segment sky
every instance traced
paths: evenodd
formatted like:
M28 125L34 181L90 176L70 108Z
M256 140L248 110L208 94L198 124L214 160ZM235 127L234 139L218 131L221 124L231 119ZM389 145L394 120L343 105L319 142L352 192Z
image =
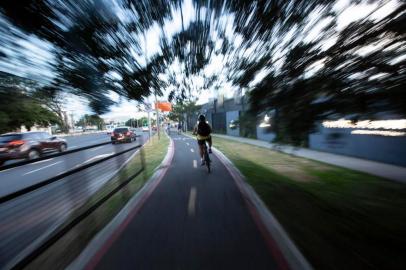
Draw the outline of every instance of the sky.
M52 72L52 63L54 62L53 45L40 39L33 35L29 35L18 29L8 22L6 18L0 14L0 51L8 56L7 60L0 60L0 70L9 73L41 82L45 84L50 82L54 76ZM164 26L164 33L156 23L146 33L146 45L143 36L139 36L141 51L146 52L148 58L159 52L160 48L159 42L160 36L164 35L169 39L175 34L182 30L180 10L172 10L172 20L166 20ZM225 64L224 55L212 56L210 63L204 69L204 75L218 74L222 83L221 88L217 93L213 88L200 93L195 92L191 93L199 98L197 103L201 104L209 101L209 99L218 95L223 95L227 98L232 97L237 89L226 80L223 70ZM341 30L350 23L366 16L376 9L377 4L364 4L350 6L350 0L338 0L335 5L334 10L341 13L338 19L337 29ZM111 120L123 121L133 117L143 117L145 113L141 113L137 107L138 103L121 98L117 94L111 93L111 98L118 103L111 107L111 111L101 117ZM67 111L77 119L85 113L92 113L89 109L86 101L74 96L67 96L65 106ZM234 44L238 47L243 39L234 33L232 22L233 16L226 13L220 20L229 38L234 40ZM322 28L329 21L319 21L315 12L315 16L309 18L312 28L304 39L308 41L316 37ZM185 29L194 19L194 11L192 0L184 0L183 11ZM396 8L398 1L392 0L370 16L375 19L381 18ZM176 73L179 80L183 78L182 68L178 61L169 66ZM257 74L256 78L250 85L251 87L260 82L269 71L263 70ZM131 54L141 65L145 65L145 55L139 55L135 51ZM202 77L196 76L191 78L196 86L202 86L203 82ZM221 40L217 39L217 32L210 33L216 41L215 47L221 46ZM125 20L126 14L116 9L118 16ZM149 97L146 102L154 104L154 97ZM275 60L286 52L280 50L279 55L274 55ZM296 38L288 35L282 42L286 42L290 38ZM326 40L323 45L328 47L331 41ZM166 100L168 92L159 100ZM314 68L322 68L322 62L319 67ZM248 56L251 51L247 50ZM112 5L114 9L114 0Z

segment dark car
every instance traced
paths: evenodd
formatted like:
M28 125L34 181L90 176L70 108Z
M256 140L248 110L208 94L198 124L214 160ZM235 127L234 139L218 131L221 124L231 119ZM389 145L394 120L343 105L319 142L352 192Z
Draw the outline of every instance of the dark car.
M25 132L21 133L11 133L0 135L0 165L2 165L5 161L9 160L18 159L35 159L48 152L57 151L62 152L67 149L67 144L65 140L57 137L53 136L46 132Z
M111 141L113 144L119 142L131 142L136 140L136 135L134 131L129 127L119 127L114 129L111 135Z

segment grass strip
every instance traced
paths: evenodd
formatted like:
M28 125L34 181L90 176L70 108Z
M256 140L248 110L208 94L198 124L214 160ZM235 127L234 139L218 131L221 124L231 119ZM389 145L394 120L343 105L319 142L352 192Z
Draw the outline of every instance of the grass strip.
M406 185L398 183L363 173L353 171L302 158L292 156L267 149L214 137L213 144L232 161L259 195L315 269L406 269L406 260L404 254L406 243Z

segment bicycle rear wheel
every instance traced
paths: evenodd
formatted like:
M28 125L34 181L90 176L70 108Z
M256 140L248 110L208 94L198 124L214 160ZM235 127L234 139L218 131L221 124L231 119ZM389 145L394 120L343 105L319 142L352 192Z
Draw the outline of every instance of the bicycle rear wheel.
M209 173L211 172L211 162L207 149L207 145L205 148L204 155L205 163Z

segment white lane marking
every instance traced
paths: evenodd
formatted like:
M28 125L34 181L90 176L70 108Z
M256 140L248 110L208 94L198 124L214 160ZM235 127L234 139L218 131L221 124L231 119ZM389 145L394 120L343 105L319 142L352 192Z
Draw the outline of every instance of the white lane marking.
M193 154L194 150L194 149L190 149L190 150Z
M103 158L111 155L115 153L113 152L109 153L108 153L95 156L89 159L84 162L82 162L81 164L77 164L80 166L84 164L88 163L94 160Z
M27 175L43 169L47 168L60 163L64 161L58 161L56 162L43 167L33 170L23 174L23 175Z
M50 161L54 159L55 158L52 158L44 160L31 163L29 165L37 164Z
M195 214L195 210L196 200L197 192L195 187L192 187L190 191L188 205L188 212L189 216L194 216Z
M100 146L92 149L89 150L91 151L95 151L103 147L104 146Z
M187 143L185 143L189 146L191 144Z
M193 160L193 167L196 168L197 168L197 160Z

